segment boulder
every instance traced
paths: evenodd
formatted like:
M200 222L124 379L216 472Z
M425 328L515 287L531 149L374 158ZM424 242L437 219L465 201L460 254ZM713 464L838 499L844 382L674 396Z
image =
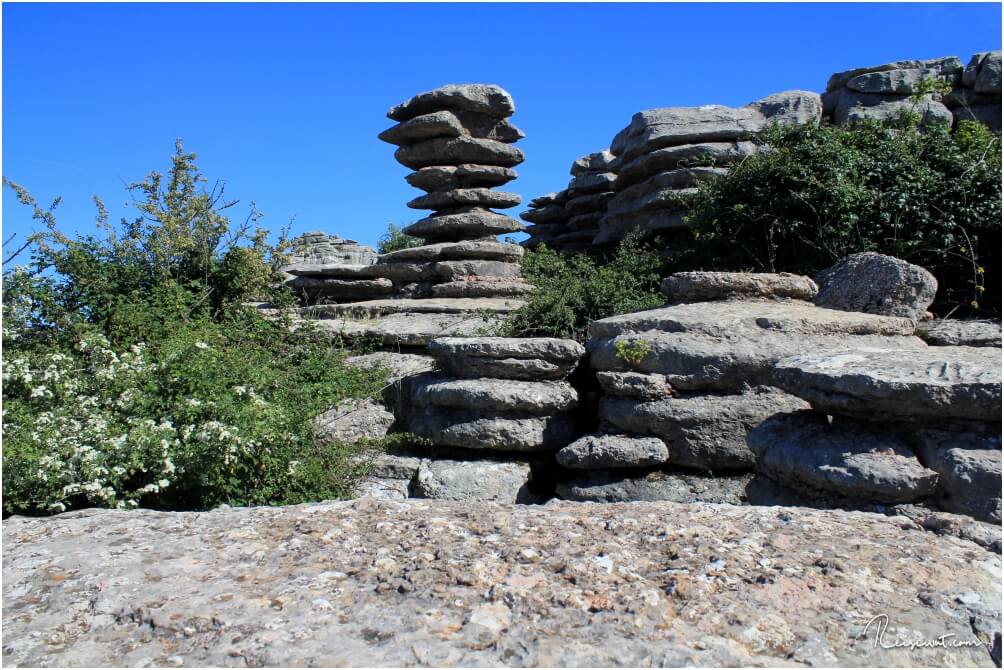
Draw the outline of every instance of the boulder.
M408 207L415 209L424 209L439 210L463 207L506 208L517 206L521 200L520 196L516 194L497 191L486 188L468 188L445 191L436 191L413 199L407 203Z
M381 260L396 262L429 262L443 260L492 260L517 262L521 259L525 252L523 248L516 244L504 243L491 238L465 241L437 243L402 249L381 255Z
M451 190L461 188L466 188L500 186L513 180L518 176L511 168L489 165L462 164L455 166L451 165L431 166L422 168L405 177L406 181L413 186L429 192Z
M981 61L980 68L973 87L977 93L992 94L1000 95L1002 92L1002 56L1001 51L995 51L987 54L985 58Z
M783 273L690 272L673 273L662 280L661 292L673 303L700 302L741 298L788 298L802 300L812 300L818 292L818 288L811 278L795 274Z
M571 198L592 193L597 193L610 190L618 175L608 172L591 172L581 174L575 177L569 182L567 190Z
M415 497L459 501L491 501L510 504L532 502L535 497L529 489L530 467L525 463L488 461L484 460L453 460L437 459L424 461L419 469L415 485Z
M826 88L827 93L844 87L851 80L863 74L874 72L883 72L895 70L914 69L936 70L938 73L951 75L962 71L962 63L959 57L952 56L923 60L903 60L876 66L863 67L833 74L829 79Z
M397 145L403 145L438 137L456 137L467 134L456 115L448 111L438 111L427 114L420 115L398 124L382 132L378 136L382 141Z
M592 172L608 172L614 159L613 155L610 151L605 149L603 151L592 153L577 159L573 163L570 170L571 175L578 177L578 176Z
M358 497L369 497L386 500L402 500L412 497L415 479L423 461L420 457L379 452L367 452L353 458L353 462L364 468L367 474L358 485L356 491Z
M382 403L371 399L345 399L314 419L314 440L318 445L327 446L341 444L354 444L365 441L375 441L384 438L395 421L394 415L385 408Z
M863 93L871 93L905 95L911 95L921 90L921 85L927 81L938 80L953 84L959 82L961 71L953 71L946 73L934 68L912 68L910 69L898 69L867 73L856 76L849 80L845 86L849 89Z
M853 415L885 421L895 417L939 420L954 419L999 422L1002 408L1000 351L990 348L964 347L929 347L925 349L900 350L859 348L841 352L817 353L791 357L778 362L771 377L775 385L807 400L817 409L831 413Z
M1002 344L1002 330L1000 321L990 320L974 320L938 319L936 320L922 321L917 324L916 334L930 345L935 346L961 346L994 347L1000 348Z
M667 502L597 505L557 501L541 507L467 501L410 500L403 502L357 500L275 507L229 508L192 512L89 510L43 518L13 516L3 521L4 664L13 667L119 666L341 666L700 667L806 666L957 667L992 665L989 649L1000 626L1001 558L967 541L926 532L908 519L852 512ZM886 642L948 639L947 645L876 644L876 616L889 616Z
M537 416L522 414L510 414L485 417L482 412L466 412L462 410L439 409L417 413L409 419L409 430L437 445L458 447L467 449L520 452L537 451L554 451L573 441L577 435L575 421L566 415Z
M609 503L647 501L670 501L676 503L712 503L740 505L745 502L745 489L750 478L749 474L724 477L714 477L657 470L646 474L630 474L623 472L602 472L590 473L585 477L557 483L556 491L562 499L586 502Z
M990 52L978 52L972 55L961 76L961 84L965 87L971 88L975 85L979 72L980 66L985 58Z
M831 424L825 414L809 410L771 417L749 433L748 442L757 459L757 469L770 477L796 489L823 490L854 498L884 503L912 502L934 493L939 474L922 466L909 446L894 434L881 432L871 425L862 426L846 419L836 420Z
M622 190L629 186L643 181L659 173L689 167L717 167L728 166L756 153L758 149L756 144L745 141L733 142L699 143L665 147L640 156L618 168L616 181L614 185L616 190Z
M675 393L663 374L648 374L633 372L597 371L596 376L601 388L607 395L644 400L656 400L671 396Z
M555 338L515 338L493 337L474 337L458 338L444 337L430 344L429 351L439 362L457 355L497 358L518 358L541 359L553 362L577 362L585 353L584 347L574 340Z
M453 241L474 238L479 238L523 231L525 227L516 219L484 209L472 208L456 212L436 214L413 223L403 229L403 233L434 241Z
M289 266L312 265L345 266L362 266L374 263L377 258L377 251L371 247L360 245L354 241L341 238L336 235L328 235L317 230L303 234L292 241L292 247L288 262Z
M427 92L421 93L400 104L392 107L386 115L393 120L403 121L431 112L442 110L463 110L475 112L501 119L512 115L515 111L514 103L510 94L499 86L480 84L450 84Z
M719 395L691 395L644 402L624 398L606 397L600 400L599 415L601 426L611 426L618 431L625 431L638 435L652 435L661 439L669 449L668 463L675 466L712 470L725 469L747 469L753 466L756 457L746 444L747 433L775 413L808 409L809 405L798 398L768 387L758 387L739 394Z
M933 275L923 268L893 257L871 252L863 252L848 256L833 266L817 274L815 280L819 287L815 302L818 306L830 309L907 317L918 321L922 318L933 301L937 290L937 282Z
M524 158L523 152L514 146L494 140L462 136L451 138L435 138L400 147L395 153L395 159L404 166L417 170L424 167L446 165L457 165L470 163L510 168L523 162Z
M919 114L923 126L938 124L952 124L953 118L951 111L941 102L929 95L917 102L909 96L898 96L856 92L845 89L835 95L832 114L834 122L838 124L852 123L866 119L885 121L894 120L906 111Z
M1001 525L1002 461L1002 443L999 423L995 435L986 435L940 430L919 431L914 438L918 458L929 468L939 474L939 482L937 494L938 504L944 510L974 517L979 520Z
M596 434L582 437L556 452L556 461L565 468L593 470L598 469L643 467L665 463L669 456L666 445L659 438L645 437L636 437L624 435Z
M414 381L412 399L417 406L435 406L462 409L489 414L496 412L526 412L532 414L547 414L572 410L578 405L578 394L571 385L561 381L522 381L484 378L476 379L444 379L429 375Z

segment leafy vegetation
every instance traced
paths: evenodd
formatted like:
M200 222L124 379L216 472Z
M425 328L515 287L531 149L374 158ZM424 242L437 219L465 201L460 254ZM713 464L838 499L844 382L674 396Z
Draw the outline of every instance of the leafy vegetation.
M664 262L653 249L643 244L638 236L627 236L609 257L595 258L583 254L564 256L545 246L526 252L522 261L524 277L535 286L525 305L516 311L502 323L499 334L512 337L553 336L585 341L588 321L662 305L665 301L658 288L665 271Z
M390 223L385 234L380 237L378 241L378 252L382 254L389 253L393 251L421 246L425 243L423 239L405 234L395 224Z
M385 382L385 371L345 365L348 350L306 328L293 332L285 321L265 319L242 301L267 295L274 303L292 299L276 280L285 242L270 247L253 204L245 221L233 226L226 212L237 203L225 199L221 182L207 189L194 159L179 143L166 176L155 173L129 188L140 216L113 227L101 202L97 200L99 235L70 237L58 231L53 206L43 209L22 186L6 181L44 229L30 239L31 262L4 273L3 316L3 504L5 513L48 513L89 506L191 509L221 504L282 504L345 496L358 473L347 447L316 448L312 439L312 418L343 398L374 396Z
M917 118L908 116L887 124L867 120L850 126L791 126L770 128L758 140L765 150L735 166L726 177L704 185L694 202L690 217L697 231L684 269L701 268L720 270L787 271L811 275L849 254L868 250L896 256L929 269L937 277L940 289L935 307L942 314L964 307L958 314L979 311L1000 312L1001 186L1001 137L977 122L962 122L954 133L938 123L921 131Z

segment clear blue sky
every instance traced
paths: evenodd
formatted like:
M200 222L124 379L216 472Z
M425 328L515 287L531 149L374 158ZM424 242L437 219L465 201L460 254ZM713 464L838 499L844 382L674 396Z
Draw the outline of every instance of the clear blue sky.
M901 59L959 55L965 62L974 51L1001 49L1001 7L997 4L638 4L424 4L420 5L272 4L4 4L3 9L3 174L27 187L43 202L62 194L59 220L65 231L92 229L92 194L103 196L115 218L131 213L122 184L167 167L175 137L182 137L208 176L226 179L229 195L259 204L268 227L279 228L295 215L294 232L319 229L373 244L391 221L403 226L422 216L404 204L419 193L402 181L408 170L393 160L394 147L375 138L389 124L386 109L414 94L446 83L497 82L513 94L518 108L513 120L528 136L518 144L528 156L509 188L528 199L565 186L569 166L577 156L604 148L638 109L716 103L736 106L787 88L822 91L831 72ZM3 200L3 236L32 229L28 214L5 189Z

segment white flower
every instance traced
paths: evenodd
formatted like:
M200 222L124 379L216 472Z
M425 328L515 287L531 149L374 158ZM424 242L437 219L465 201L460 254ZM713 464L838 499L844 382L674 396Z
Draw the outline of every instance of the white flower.
M43 384L32 389L30 397L32 398L39 397L46 397L47 389Z
M195 346L200 349L208 349L209 347L210 346L206 343L201 341L195 342Z

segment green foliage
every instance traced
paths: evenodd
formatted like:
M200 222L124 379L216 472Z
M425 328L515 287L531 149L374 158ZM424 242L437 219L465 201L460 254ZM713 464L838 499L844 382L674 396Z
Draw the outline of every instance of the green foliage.
M312 438L312 419L343 398L375 396L386 380L386 371L346 365L347 349L305 327L294 332L284 320L268 320L240 302L265 292L281 296L274 271L282 251L265 243L267 231L249 228L258 218L256 212L236 228L222 212L233 204L220 200L221 186L205 192L193 156L179 146L167 181L153 174L142 184L141 218L112 227L99 201L98 227L105 235L70 238L57 230L53 207L42 209L24 188L8 182L46 228L32 239L32 263L4 273L3 317L3 477L5 513L44 513L89 506L193 509L221 504L283 504L338 497L349 493L359 470L346 446L316 447Z
M643 339L637 339L635 340L618 340L615 344L615 352L618 358L624 361L633 367L638 367L650 350L650 345L648 341Z
M851 253L871 251L897 256L933 271L940 284L936 308L943 313L962 305L1000 311L1001 138L978 123L962 122L954 134L940 124L922 131L902 120L889 125L866 120L851 127L809 126L771 127L759 140L766 150L736 165L725 178L703 185L689 216L697 229L687 267L726 270L785 271L813 274Z
M663 262L651 249L643 245L637 236L628 236L608 259L598 259L582 254L568 257L542 246L525 254L522 261L524 277L535 286L525 305L516 311L501 324L499 334L512 337L552 336L585 340L588 321L658 306L665 302L657 287L664 273Z
M378 245L378 252L382 254L394 251L421 246L425 243L423 239L405 234L394 224L390 222L386 233L379 238Z

